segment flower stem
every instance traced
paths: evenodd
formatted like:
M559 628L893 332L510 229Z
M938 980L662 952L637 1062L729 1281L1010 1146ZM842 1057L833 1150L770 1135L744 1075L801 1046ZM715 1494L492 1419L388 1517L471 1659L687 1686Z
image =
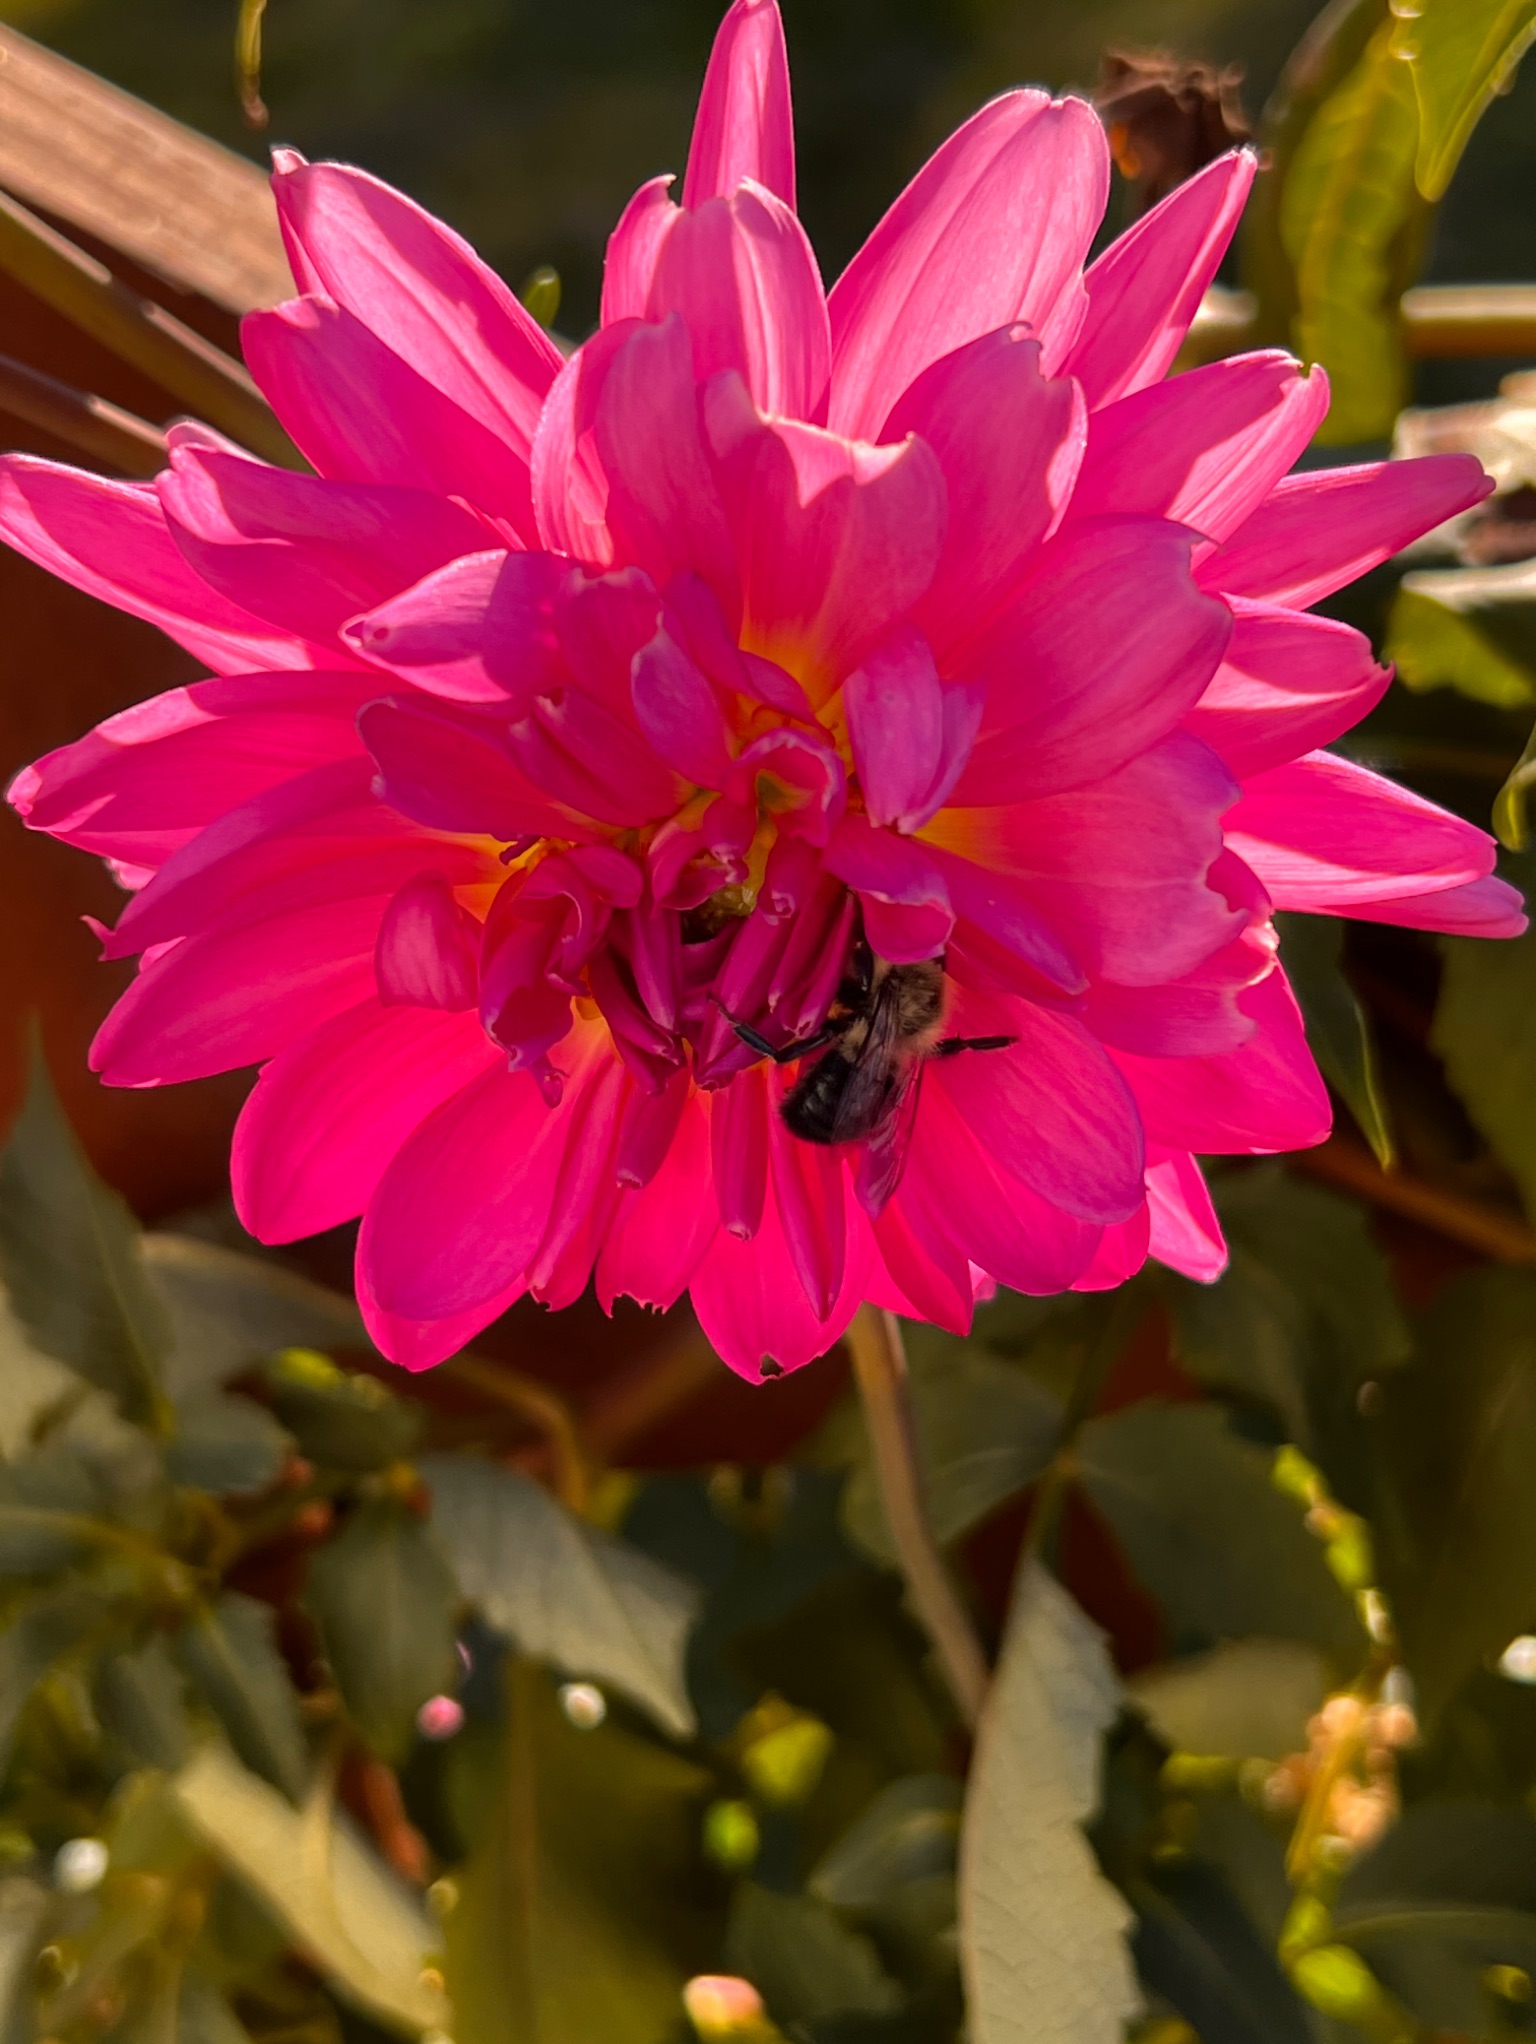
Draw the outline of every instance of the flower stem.
M972 1730L978 1721L990 1677L984 1654L930 1529L922 1488L906 1361L899 1324L892 1313L866 1303L860 1307L847 1336L870 1440L883 1508L915 1610L930 1640L963 1722Z

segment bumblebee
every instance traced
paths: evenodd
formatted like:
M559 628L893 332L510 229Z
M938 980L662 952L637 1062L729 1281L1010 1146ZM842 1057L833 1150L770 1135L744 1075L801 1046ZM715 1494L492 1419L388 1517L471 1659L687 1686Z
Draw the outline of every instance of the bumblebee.
M824 1051L800 1076L781 1103L780 1116L792 1135L819 1145L865 1143L867 1192L887 1199L899 1178L915 1115L923 1066L929 1058L1009 1048L1015 1037L944 1038L944 958L896 964L875 955L861 934L856 942L850 971L823 1026L811 1036L777 1047L743 1022L733 1022L737 1034L752 1050L782 1066Z

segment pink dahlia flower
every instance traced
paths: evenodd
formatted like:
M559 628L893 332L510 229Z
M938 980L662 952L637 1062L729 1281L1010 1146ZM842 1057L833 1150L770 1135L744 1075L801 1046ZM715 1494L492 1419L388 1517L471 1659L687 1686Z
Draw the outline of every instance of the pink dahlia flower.
M1324 376L1268 351L1166 377L1243 204L1254 162L1234 153L1180 188L1084 270L1107 195L1107 144L1088 105L1021 90L987 104L923 167L828 295L796 213L788 73L774 0L735 0L712 55L680 197L662 177L637 193L610 242L600 329L567 359L458 237L364 173L280 155L274 189L300 296L245 322L246 361L314 473L288 473L186 424L154 485L115 482L15 456L0 471L0 532L33 561L165 629L215 674L123 714L20 774L10 799L30 824L110 860L132 898L104 948L143 961L92 1050L107 1083L146 1087L259 1063L232 1160L239 1213L257 1237L283 1242L361 1215L357 1289L380 1347L410 1368L440 1360L523 1293L562 1306L588 1285L665 1308L686 1290L721 1356L750 1377L824 1352L866 1299L958 1329L991 1281L1034 1293L1115 1285L1151 1256L1208 1279L1224 1251L1193 1153L1276 1152L1322 1140L1330 1113L1275 946L1274 907L1498 936L1523 927L1486 835L1327 750L1388 685L1362 636L1306 608L1487 491L1476 462L1458 457L1290 475L1327 406ZM870 998L837 1001L851 964L876 978L929 962L893 1056L857 1064ZM855 1067L867 1098L850 1131L830 1066L818 1142L780 1114L821 1054Z

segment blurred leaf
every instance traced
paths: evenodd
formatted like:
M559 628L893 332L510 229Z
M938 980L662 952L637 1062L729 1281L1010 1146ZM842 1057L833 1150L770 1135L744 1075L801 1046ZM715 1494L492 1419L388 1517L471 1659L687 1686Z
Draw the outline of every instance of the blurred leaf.
M1536 728L1532 729L1518 760L1501 787L1494 803L1492 817L1495 833L1507 849L1518 852L1526 848L1529 836L1528 802L1532 783L1536 781Z
M761 1994L771 2018L781 2025L813 2025L843 2016L878 2016L892 2013L901 2003L901 1988L883 1969L873 1942L843 1924L824 1904L808 1896L777 1893L749 1881L739 1884L733 1902L725 1943L725 1969L750 1980Z
M973 2044L1117 2044L1140 2002L1124 1939L1132 1919L1124 1901L1100 1874L1080 1827L1096 1812L1101 1794L1101 1735L1116 1714L1121 1694L1102 1637L1058 1583L1031 1561L1021 1571L996 1676L983 1714L968 1788L960 1860L961 1948Z
M1280 198L1280 234L1294 269L1299 300L1294 343L1305 360L1325 366L1332 389L1331 411L1317 437L1320 444L1343 445L1388 437L1408 394L1397 301L1412 272L1404 257L1420 214L1412 173L1418 141L1418 116L1410 68L1394 50L1392 26L1388 22L1375 32L1359 60L1311 118L1292 156Z
M38 1684L57 1662L81 1644L102 1623L108 1609L99 1597L79 1584L68 1584L26 1603L0 1631L0 1765L7 1756L20 1715Z
M1186 1369L1211 1387L1270 1409L1287 1437L1325 1468L1337 1489L1358 1492L1364 1451L1357 1397L1361 1383L1382 1377L1402 1363L1411 1349L1409 1331L1397 1302L1388 1265L1372 1234L1364 1207L1267 1163L1219 1182L1215 1195L1230 1253L1229 1267L1215 1286L1168 1280L1176 1356Z
M269 1607L238 1592L227 1592L195 1614L177 1637L176 1652L197 1691L219 1719L240 1759L296 1800L302 1791L306 1772L306 1751L296 1700L284 1662L276 1647L274 1615Z
M952 1541L1038 1477L1048 1462L1059 1435L1061 1415L1057 1402L1022 1370L987 1352L979 1343L951 1339L914 1345L911 1361L911 1387L930 1522L940 1542ZM844 1524L851 1541L888 1566L896 1562L865 1432L861 1428L857 1458L844 1495Z
M595 1731L579 1731L566 1720L545 1677L533 1663L518 1660L508 1674L511 1703L505 1739L484 1788L476 1788L483 1832L470 1860L453 1874L458 1899L446 1918L446 1962L456 2044L667 2044L679 2031L681 1987L692 1973L706 1970L718 1947L718 1927L698 1875L700 1819L712 1783L703 1771L610 1720ZM473 1765L473 1748L457 1741L451 1758L461 1766Z
M411 2037L447 2028L443 2000L426 1970L440 1935L416 1899L359 1839L350 1824L315 1804L299 1812L218 1744L209 1743L171 1783L181 1811L210 1849L271 1913L339 1991L371 2017Z
M1307 1749L1306 1721L1320 1708L1328 1688L1328 1670L1318 1651L1298 1641L1251 1638L1224 1643L1208 1652L1146 1670L1127 1682L1128 1693L1146 1714L1158 1735L1173 1749L1193 1754L1276 1758Z
M1309 2044L1314 2032L1306 2011L1222 1873L1194 1858L1161 1866L1136 1884L1133 1897L1139 1916L1132 1946L1144 1985L1162 1997L1205 2039L1227 2044Z
M302 1454L322 1467L365 1474L409 1456L422 1425L422 1409L396 1397L373 1376L342 1371L324 1355L303 1348L283 1351L265 1370L263 1380L281 1422L293 1436Z
M392 1499L359 1505L338 1536L314 1553L305 1596L350 1719L371 1747L392 1763L403 1758L414 1736L416 1712L430 1696L457 1688L459 1671L454 1624L459 1586L437 1538L420 1516Z
M172 1397L185 1398L195 1391L223 1383L284 1348L371 1350L354 1301L295 1273L274 1260L171 1233L150 1232L141 1239L142 1257L169 1315L172 1345L165 1361L165 1380Z
M1501 709L1528 709L1536 698L1536 582L1527 563L1513 568L1417 571L1404 577L1390 611L1384 657L1395 664L1397 676L1408 688L1422 693L1448 685L1470 699ZM1533 613L1528 624L1522 614Z
M23 1460L0 1469L0 1573L37 1576L61 1569L90 1549L92 1529L103 1524L103 1495L89 1468L70 1448L56 1442Z
M35 1054L28 1094L0 1161L0 1267L13 1309L39 1347L120 1398L129 1418L157 1418L160 1410L159 1365L170 1339L166 1318L140 1263L137 1227L124 1202L92 1174L54 1098L40 1053Z
M911 1883L954 1873L963 1793L961 1784L952 1776L933 1774L902 1778L884 1788L817 1864L807 1884L814 1897L836 1908L874 1911Z
M163 1638L157 1633L138 1649L106 1655L97 1668L93 1702L103 1730L141 1764L172 1773L187 1757L189 1732L184 1684Z
M1443 938L1441 988L1431 1036L1431 1047L1442 1058L1449 1083L1494 1152L1515 1177L1528 1213L1536 1216L1536 932L1498 942L1467 938ZM1536 863L1509 861L1506 876L1528 889L1536 877Z
M280 1473L292 1446L291 1438L270 1412L250 1399L209 1390L195 1393L176 1407L175 1433L167 1451L166 1470L174 1482L220 1495L256 1493L268 1487Z
M188 1969L182 1978L176 2014L175 2044L249 2044L249 2034L236 2017L228 2002L212 1983L196 1970Z
M1282 941L1282 961L1304 1015L1308 1040L1324 1076L1347 1105L1384 1170L1392 1165L1395 1154L1386 1101L1382 1093L1370 1023L1342 969L1343 924L1338 918L1286 913L1274 918Z
M1173 1405L1153 1400L1090 1423L1079 1438L1080 1481L1095 1506L1108 1519L1138 1576L1163 1606L1176 1635L1216 1640L1253 1634L1308 1640L1353 1661L1366 1643L1350 1603L1327 1570L1320 1544L1306 1531L1299 1511L1270 1482L1271 1455L1234 1434L1220 1408L1203 1404Z
M1380 1521L1383 1577L1427 1720L1432 1720L1474 1666L1497 1658L1512 1637L1536 1629L1536 1289L1536 1273L1489 1268L1465 1274L1448 1285L1422 1326L1415 1363L1390 1381L1378 1425L1388 1489Z
M67 1366L34 1346L0 1287L0 1460L15 1460L32 1446L35 1434L44 1422L81 1395L84 1380Z
M1435 2030L1485 2036L1496 2030L1482 1975L1492 1965L1511 1965L1536 1974L1536 1823L1522 1810L1446 1802L1413 1807L1346 1875L1334 1908L1335 1936L1359 1951L1379 1979L1421 2023Z
M1427 200L1443 196L1472 131L1491 99L1512 81L1515 69L1536 32L1536 0L1395 0L1397 48L1411 65L1421 122L1416 167L1417 186Z
M687 1638L700 1604L697 1589L637 1550L604 1536L569 1513L532 1480L472 1457L424 1458L420 1471L433 1492L433 1523L450 1553L461 1589L490 1625L528 1654L548 1661L570 1674L610 1683L643 1707L664 1730L678 1738L692 1734L696 1723L683 1672Z
M34 2012L33 1984L36 1960L54 1900L46 1887L27 1875L10 1875L0 1879L0 2044L31 2044L37 2034Z

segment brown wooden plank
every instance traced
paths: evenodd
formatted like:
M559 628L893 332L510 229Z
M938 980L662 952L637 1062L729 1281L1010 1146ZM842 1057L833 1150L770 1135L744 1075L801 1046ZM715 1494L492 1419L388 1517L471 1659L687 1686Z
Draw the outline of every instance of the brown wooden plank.
M106 242L183 289L194 291L237 314L293 294L268 185L262 169L8 27L0 26L0 186L47 213Z

